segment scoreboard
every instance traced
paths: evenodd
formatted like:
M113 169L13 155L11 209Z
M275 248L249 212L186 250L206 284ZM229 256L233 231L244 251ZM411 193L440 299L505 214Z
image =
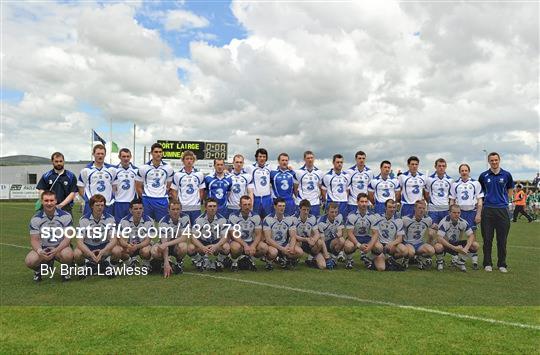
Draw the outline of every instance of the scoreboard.
M197 158L197 160L206 160L221 159L226 160L228 156L228 144L221 142L212 142L190 141L181 141L160 140L156 141L163 146L164 159L181 159L184 151L188 150L193 151Z

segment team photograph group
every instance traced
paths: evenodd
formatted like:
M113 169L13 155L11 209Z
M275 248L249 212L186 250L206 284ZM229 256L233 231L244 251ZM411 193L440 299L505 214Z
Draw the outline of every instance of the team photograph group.
M433 162L434 171L430 176L419 172L420 158L411 155L407 160L408 171L394 175L391 161L383 160L376 168L367 166L367 154L362 151L355 152L353 165L346 169L341 153L332 157L332 170L317 169L313 151L304 151L302 167L291 167L288 153L280 153L274 165L266 149L260 148L254 153L255 164L244 164L244 155L238 154L233 157L231 169L224 160L214 160L214 171L206 176L195 168L196 155L190 151L183 151L181 170L175 171L163 158L163 147L157 142L150 149L151 159L143 166L133 166L130 149L119 149L119 165L105 164L106 148L100 144L93 146L93 160L77 176L64 168L64 155L58 151L52 154L53 169L43 175L37 186L41 194L29 226L31 250L24 261L34 272L34 281L38 282L56 270L55 261L59 262L62 281L96 275L110 277L159 273L166 277L183 272L186 256L198 271L257 270L256 259L260 260L265 270L294 269L302 258L307 266L320 269L344 268L384 271L404 271L411 267L442 271L450 267L466 273L468 267L493 272L492 251L495 238L497 253L496 269L504 273L508 272L506 261L506 244L511 222L509 211L515 185L511 174L500 167L501 157L496 151L487 155L489 169L472 178L469 164L459 164L459 177L450 177L444 157ZM84 212L77 224L73 220L73 204L78 193L84 201ZM479 261L478 225L481 230L483 260ZM67 233L76 228L78 233Z

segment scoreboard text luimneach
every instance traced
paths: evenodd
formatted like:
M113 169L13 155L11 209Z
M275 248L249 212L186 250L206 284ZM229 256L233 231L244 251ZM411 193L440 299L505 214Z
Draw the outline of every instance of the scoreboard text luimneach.
M186 141L159 140L156 142L163 146L164 158L167 159L181 159L184 151L189 150L194 152L198 160L227 159L228 147L228 143L216 142Z

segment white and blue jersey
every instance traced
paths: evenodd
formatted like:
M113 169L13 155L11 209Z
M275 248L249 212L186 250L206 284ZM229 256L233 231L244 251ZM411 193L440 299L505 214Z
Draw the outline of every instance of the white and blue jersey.
M293 200L294 190L295 175L293 171L288 169L286 170L282 170L279 168L276 170L272 170L270 173L270 178L272 189L272 197L275 198L281 197L287 200Z
M327 215L323 215L319 217L317 224L318 231L320 235L324 238L324 240L328 248L330 243L334 239L338 237L338 232L343 230L344 226L343 222L343 218L339 213L332 222Z
M183 167L181 170L175 173L172 180L171 189L177 191L178 198L182 206L182 211L186 212L193 211L200 211L201 207L200 190L205 188L204 179L204 174L194 169L188 173Z
M300 201L305 199L309 201L312 206L320 206L320 187L322 182L323 172L314 166L311 170L307 169L305 165L295 171L295 180L298 185L298 195L296 201L296 205L299 205Z
M264 218L263 225L263 231L271 231L271 237L275 242L281 246L285 246L289 242L290 238L290 231L294 231L296 229L295 224L295 218L291 216L284 216L279 220L275 214L274 215L270 215Z
M65 229L68 227L72 226L72 219L71 214L56 207L53 217L49 218L43 210L39 211L30 219L29 230L31 236L40 236L41 247L56 247L61 243L64 238L64 236L59 237L53 236L52 228L60 228ZM45 238L45 234L49 234L49 238Z
M332 169L323 176L322 183L322 189L327 190L327 200L330 202L348 202L348 192L349 178L347 174L342 171L338 174Z
M377 220L373 226L373 229L377 230L379 236L379 240L381 244L385 245L396 240L400 236L404 235L403 227L403 223L401 219L394 216L392 216L389 220L385 215L381 215Z
M361 172L356 164L354 165L346 171L346 172L349 177L349 193L348 204L352 206L357 206L357 198L360 193L368 193L369 184L373 178L373 172L368 166L364 166Z
M137 174L137 168L130 163L126 169L119 163L116 167L116 175L114 179L113 184L116 188L115 194L114 215L117 222L129 214L129 210L130 202L136 197L135 181Z
M462 211L476 211L476 205L478 200L484 196L481 186L479 182L473 179L468 179L467 181L463 181L461 178L452 184L450 195L450 198L455 200L456 204L460 207Z
M348 229L352 229L355 237L359 243L366 244L371 240L371 230L378 219L380 215L372 214L368 212L362 215L358 209L354 213L350 213L347 217L345 227Z
M420 245L424 243L424 237L426 233L433 223L432 219L428 216L424 217L419 220L414 217L404 216L406 217L402 217L402 220L405 233L404 236L404 242L408 244L416 245Z
M460 218L455 222L448 216L439 223L437 234L445 239L450 243L454 244L460 241L463 233L468 237L472 235L473 231L467 222L467 221L462 218Z
M82 169L79 175L77 186L84 188L84 198L87 203L93 195L99 194L105 197L107 206L111 206L114 202L113 188L113 184L116 174L116 168L112 165L105 163L101 168L97 168L94 163L90 163L86 167ZM85 212L89 212L89 208L85 208Z
M398 180L389 176L387 178L383 178L380 174L372 179L367 190L374 193L375 207L375 212L380 214L384 214L385 210L385 202L390 199L396 200L396 192L400 192L400 185Z
M218 177L216 173L212 175L208 175L204 178L204 182L207 193L207 196L216 199L218 202L218 213L223 214L227 204L228 195L232 185L232 181L228 176Z
M242 196L249 195L248 188L252 181L251 175L242 170L240 173L233 172L228 175L232 183L227 203L227 208L230 210L240 210L240 200Z
M186 227L190 226L190 219L188 215L181 213L177 221L174 221L169 214L161 219L158 224L160 229L159 230L161 234L160 237L160 243L172 240L177 238L181 238L184 234L182 233L187 232Z
M297 236L304 238L310 238L317 227L317 218L313 215L308 215L304 222L301 218L300 215L296 215L298 216L295 216L295 224L296 232Z
M246 166L246 172L251 175L251 182L253 189L255 197L262 197L271 196L271 189L270 174L272 169L268 163L263 166L259 166L256 162L254 164Z
M104 213L97 221L92 213L87 213L82 216L79 221L79 226L82 231L83 241L91 250L98 249L103 249L110 241L113 236L113 232L115 225L114 217L110 214Z
M131 244L138 244L144 241L147 236L149 229L154 227L154 221L149 217L142 216L141 220L136 224L134 221L133 215L129 214L120 221L120 231L122 231L122 235L118 236L123 239L126 235L127 242Z
M423 191L425 187L426 183L425 176L418 171L414 176L409 170L399 176L398 180L401 190L401 200L402 204L414 205L415 202L423 199Z
M154 166L151 160L145 164L139 167L136 180L143 183L143 197L158 199L168 199L167 183L172 181L172 179L174 172L171 166L162 160L158 166Z
M227 220L222 216L217 213L211 221L206 212L196 219L191 230L192 234L192 238L197 238L203 245L207 245L216 244L220 238L225 238L227 230L225 226L227 224Z
M230 214L229 218L229 222L231 226L238 225L240 226L241 239L245 242L249 244L253 243L255 239L255 234L257 230L262 231L262 226L260 216L250 212L246 217L239 211Z

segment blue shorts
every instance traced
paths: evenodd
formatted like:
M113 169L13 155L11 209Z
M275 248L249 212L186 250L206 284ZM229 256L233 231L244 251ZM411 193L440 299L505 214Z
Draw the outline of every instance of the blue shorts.
M403 244L408 245L410 245L414 247L415 253L417 253L420 248L427 243L422 242L420 243L409 243L407 242Z
M266 196L254 196L254 200L253 211L254 214L258 214L261 218L262 221L266 216L273 214L274 210L273 205L273 201L270 195Z
M190 222L191 225L193 226L195 222L195 221L201 214L200 208L199 210L187 211L183 211L181 212L189 216Z
M119 223L120 220L125 217L129 214L130 202L115 202L114 205L114 216L117 223Z
M336 251L332 248L331 247L331 242L335 239L331 239L329 240L325 240L325 242L326 248L329 253L336 254Z
M444 219L450 213L447 211L429 211L428 214L428 216L432 219L433 223L438 225L442 219Z
M210 239L199 238L198 240L202 243L203 246L207 246L212 245L218 243L218 240Z
M302 250L306 253L314 256L314 252L313 254L312 249L313 247L308 244L310 243L304 242L300 242Z
M109 243L108 240L107 242L103 242L97 245L92 245L85 243L84 243L92 252L97 250L101 250L105 248Z
M414 215L415 214L414 209L415 204L402 204L401 209L401 217L403 217L407 216L412 218Z
M156 198L144 196L142 198L144 210L144 216L152 218L155 221L160 221L164 217L168 215L168 202L167 198Z
M369 243L371 241L371 237L369 236L356 236L356 239L358 243L365 244Z
M105 208L104 212L114 216L115 210L114 206L115 204L114 202L113 204L105 206ZM84 212L82 213L86 214L90 214L91 212L89 201L85 201L87 200L85 198Z
M384 215L385 213L385 203L383 203L376 201L375 204L374 209L375 213L379 214L380 215Z
M327 200L326 202L325 209L327 213L328 211L328 205L332 202L338 204L339 214L341 214L343 218L344 221L348 215L348 203L346 202L339 202L331 201Z
M349 204L347 206L347 215L343 217L346 218L349 214L354 213L358 210L358 206L357 205L353 205Z
M220 215L226 219L228 219L229 215L229 212L227 207L225 206L221 206L223 207L218 207L217 214Z
M475 222L475 218L477 211L475 210L471 210L473 211L461 211L461 218L465 219L473 231L477 229L477 226Z
M296 207L293 199L287 199L285 200L286 204L284 215L287 216L292 216L294 215L296 211Z

